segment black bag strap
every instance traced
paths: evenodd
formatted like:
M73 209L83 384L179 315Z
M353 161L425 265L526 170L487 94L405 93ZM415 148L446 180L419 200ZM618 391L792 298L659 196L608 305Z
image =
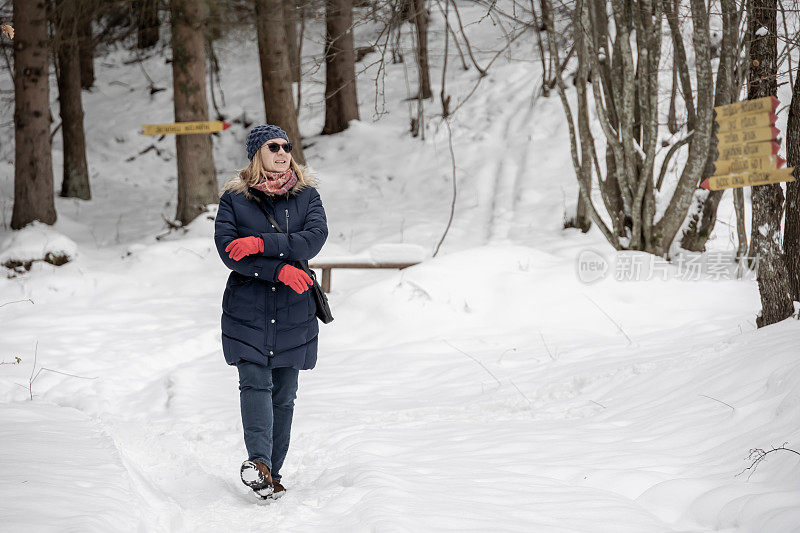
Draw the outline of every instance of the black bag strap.
M268 220L272 225L275 228L280 232L288 235L287 232L283 230L271 214L268 212L266 208L258 197L254 197L259 205L261 209L266 216ZM316 276L314 272L310 269L301 261L295 261L300 264L301 269L309 275L312 279L316 281Z

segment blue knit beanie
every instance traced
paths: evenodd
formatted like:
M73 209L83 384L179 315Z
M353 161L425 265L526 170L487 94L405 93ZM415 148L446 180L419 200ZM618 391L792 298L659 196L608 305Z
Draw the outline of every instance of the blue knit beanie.
M246 142L246 148L248 157L251 162L255 154L267 141L277 138L282 138L289 142L289 139L285 131L278 126L266 124L256 126L250 130Z

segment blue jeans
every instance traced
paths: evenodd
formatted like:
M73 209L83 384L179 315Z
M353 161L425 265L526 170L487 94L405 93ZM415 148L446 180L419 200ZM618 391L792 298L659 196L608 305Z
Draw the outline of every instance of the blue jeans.
M299 370L290 367L282 368L269 368L263 365L240 360L236 365L239 373L240 403L245 445L250 460L262 462L268 466L273 477L277 482L281 477L279 472L288 450L294 403L298 386Z

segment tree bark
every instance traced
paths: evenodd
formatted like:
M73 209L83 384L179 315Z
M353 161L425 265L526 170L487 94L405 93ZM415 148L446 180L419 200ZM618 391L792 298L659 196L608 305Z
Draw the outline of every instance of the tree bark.
M292 90L291 71L286 42L285 24L283 18L283 0L256 0L256 22L263 94L267 123L280 126L287 134L293 146L292 156L300 165L305 163Z
M347 129L350 120L359 120L359 114L355 78L355 63L352 24L352 0L326 0L326 49L325 53L326 71L326 97L325 124L321 134L333 134Z
M751 254L757 257L757 277L762 306L761 314L757 319L757 326L761 327L778 322L790 316L794 312L790 295L787 271L780 249L780 224L784 197L780 184L752 186L751 201L752 205ZM748 100L768 96L777 96L777 37L777 0L749 0L747 35L751 43Z
M784 246L784 258L787 269L791 298L796 301L800 301L800 190L799 181L787 183L786 203L783 240ZM800 77L795 77L792 98L789 111L786 136L787 140L787 166L796 168L793 174L797 180L800 180Z
M11 229L19 229L36 219L47 224L53 224L57 217L54 204L53 175L51 153L49 98L49 67L47 46L48 36L45 0L14 0L13 5L15 37L14 41L15 135L15 171L14 203L11 222Z
M299 10L296 0L283 0L286 37L291 73L291 81L297 83L301 81L301 68L300 49L298 41L298 37L297 26Z
M172 66L175 122L196 121L208 121L209 117L206 93L206 75L205 30L208 8L205 0L170 0L173 56ZM178 201L176 219L186 225L205 210L205 206L218 201L218 188L212 150L211 134L176 135L178 178Z
M157 44L159 40L159 31L160 21L158 13L158 0L136 0L137 30L137 44L138 48L143 49L151 48ZM207 0L198 0L200 4Z
M79 29L79 45L80 65L81 85L82 89L88 90L92 88L95 82L94 65L94 41L92 27L93 16L90 10L82 10L82 14Z
M61 129L63 144L63 166L62 185L60 195L64 197L73 197L87 200L91 199L90 183L88 171L81 92L81 75L79 45L79 26L85 6L80 0L57 0L54 20L56 55L58 63L57 80L59 95L59 110L62 124Z
M425 0L411 0L414 10L414 23L416 30L416 51L418 70L419 74L418 78L419 86L418 98L425 99L431 98L432 93L431 89L428 56L427 31L427 9Z

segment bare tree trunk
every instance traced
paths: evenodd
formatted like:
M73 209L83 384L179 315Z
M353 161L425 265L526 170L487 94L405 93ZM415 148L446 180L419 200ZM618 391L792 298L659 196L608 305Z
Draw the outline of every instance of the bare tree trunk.
M57 0L55 18L55 43L58 66L57 71L57 79L59 94L60 114L62 122L61 130L63 143L63 175L60 196L65 197L73 197L89 200L91 195L86 154L86 147L84 129L84 116L81 97L81 77L79 43L79 26L86 4L80 0Z
M577 55L579 62L577 77L580 81L576 85L578 92L578 131L577 135L570 105L566 96L566 89L560 69L555 72L555 82L566 117L570 139L570 152L573 165L578 181L579 191L589 216L606 238L616 249L620 249L620 243L616 236L605 224L591 201L591 174L592 162L596 157L593 138L589 126L585 86L588 74L587 55L585 48L586 43L591 43L591 39L577 38L576 47L580 46ZM556 31L552 15L553 10L551 0L542 0L543 23L546 28L549 53L556 66L559 62L559 53L555 35ZM584 0L578 0L575 10L575 21L581 21L583 28L589 27Z
M780 184L752 186L751 201L752 205L751 254L758 258L757 277L762 306L761 314L757 319L757 326L761 327L781 321L794 313L790 295L787 271L780 249L780 224L784 197ZM777 36L777 0L749 0L747 37L751 41L748 100L767 96L777 96Z
M95 83L94 64L94 41L92 27L92 22L93 18L91 10L82 10L82 15L79 24L79 48L80 62L81 84L82 89L91 89Z
M789 286L793 300L800 301L800 188L799 181L787 183L786 203L783 240L784 246L784 258L788 274ZM789 111L786 136L787 140L787 166L796 168L800 168L800 76L794 79L793 93ZM794 170L795 179L800 180L800 170Z
M292 82L301 82L301 67L300 48L298 42L297 24L299 11L296 0L284 0L284 12L283 14L285 22L286 40L290 64Z
M419 91L417 97L423 99L431 98L432 92L431 90L428 57L427 30L428 23L427 20L428 14L425 0L411 0L414 8L414 23L416 30L416 52L419 76Z
M737 249L736 256L738 262L747 256L748 244L745 220L744 192L742 188L735 188L733 191L734 206L736 217L737 241Z
M732 103L738 92L739 87L733 87L733 71L739 44L738 33L738 23L735 0L722 0L723 31L716 85L714 106L719 106ZM696 206L690 216L690 221L681 241L681 246L685 249L692 251L704 251L706 242L714 228L717 217L717 209L723 195L723 190L716 191L697 191L696 196ZM717 156L717 138L713 135L706 165L702 175L702 180L714 174L714 162Z
M575 217L568 219L563 226L566 228L575 228L580 229L583 233L587 233L591 227L591 219L589 215L589 210L583 197L579 192L577 200L577 208Z
M151 48L157 44L159 40L159 29L160 21L158 13L158 0L136 0L137 22L137 26L138 30L137 34L138 38L137 43L138 48L143 49ZM201 3L207 0L197 0Z
M292 156L300 165L305 163L292 90L290 64L286 45L285 24L283 18L283 0L256 0L256 21L263 93L267 123L277 125L285 130L293 146Z
M697 97L695 112L695 121L691 140L689 144L688 156L674 193L663 216L655 225L653 232L653 252L660 256L667 256L671 244L684 220L690 207L693 196L706 165L711 144L713 120L713 110L714 88L712 84L709 19L704 0L691 0L696 73ZM688 108L690 95L683 94Z
M352 23L352 0L326 0L326 24L327 28L325 57L326 65L326 103L325 124L321 134L332 134L342 131L348 127L348 122L353 119L359 120L359 115L355 79L355 65Z
M11 229L19 229L36 219L47 224L53 224L57 217L54 204L53 175L52 169L49 100L49 68L47 46L48 37L45 1L14 0L13 5L15 37L14 41L15 135L15 167L14 203L11 222Z
M205 31L208 6L205 0L170 0L173 56L172 66L174 95L174 110L176 122L209 120L206 92L206 72ZM178 200L176 217L184 226L205 210L205 206L218 201L218 188L212 150L211 134L176 135L178 178Z

